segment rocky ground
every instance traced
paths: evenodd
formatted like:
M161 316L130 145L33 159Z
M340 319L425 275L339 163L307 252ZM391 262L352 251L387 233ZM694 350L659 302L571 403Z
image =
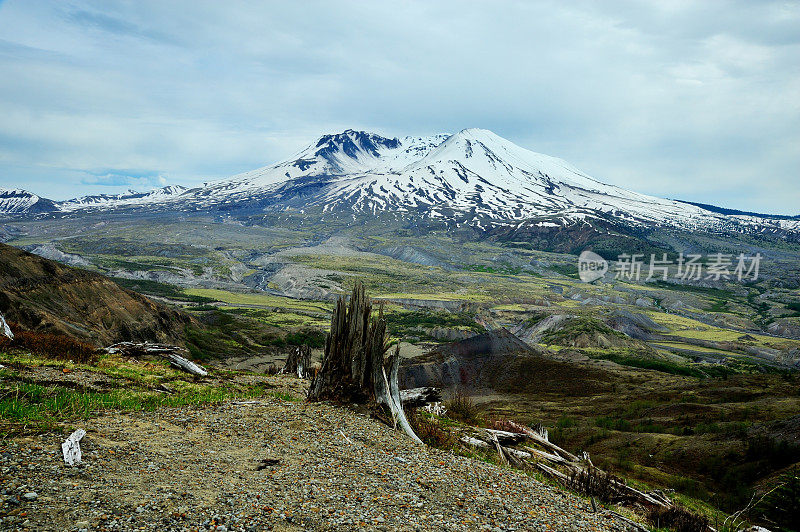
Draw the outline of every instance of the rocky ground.
M326 404L308 404L300 399L302 382L288 379L290 390L245 403L228 402L221 405L160 409L153 412L113 413L72 425L88 430L82 442L84 461L78 468L64 465L59 447L65 435L53 433L7 440L0 443L0 530L207 530L230 531L261 530L624 530L626 526L607 510L592 511L589 502L516 471L434 449L415 446L406 436L360 413Z

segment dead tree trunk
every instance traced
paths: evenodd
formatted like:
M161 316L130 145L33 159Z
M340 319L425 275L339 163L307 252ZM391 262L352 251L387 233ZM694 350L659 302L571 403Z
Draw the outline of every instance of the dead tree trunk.
M305 344L297 347L294 351L290 353L284 366L279 373L282 374L296 374L298 378L304 378L308 375L311 363L311 348Z
M105 348L105 351L110 354L119 354L124 356L137 357L150 355L164 358L173 366L196 376L204 377L209 374L203 367L193 362L178 354L186 352L187 350L178 346L169 345L144 342L121 342Z
M338 299L331 321L331 330L327 337L321 368L311 383L308 395L309 401L331 400L343 402L372 403L377 406L382 404L390 412L393 419L414 441L421 442L414 433L405 417L400 398L397 376L399 365L399 351L387 358L386 320L383 316L383 306L379 307L378 317L372 318L372 307L361 282L356 282L349 303L343 296Z

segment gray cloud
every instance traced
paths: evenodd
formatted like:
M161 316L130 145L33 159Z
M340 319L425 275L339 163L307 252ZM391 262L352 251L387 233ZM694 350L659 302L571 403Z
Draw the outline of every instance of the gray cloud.
M117 181L97 182L91 176L142 173L129 179L137 184L156 174L174 183L195 184L270 163L289 155L322 133L352 127L399 135L455 131L465 127L485 127L530 149L565 158L599 179L647 193L751 210L797 214L800 194L796 176L800 164L799 91L800 4L793 2L513 2L302 2L292 3L132 2L35 3L11 0L0 5L0 72L0 186L23 186L45 195L64 197L114 189Z

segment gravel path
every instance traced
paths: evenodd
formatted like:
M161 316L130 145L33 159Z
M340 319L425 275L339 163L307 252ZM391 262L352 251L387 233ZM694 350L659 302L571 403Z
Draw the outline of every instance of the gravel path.
M213 530L224 531L265 530L625 530L607 511L592 513L586 501L509 469L412 444L403 434L348 409L269 397L254 403L158 410L150 413L108 414L81 424L88 432L82 443L84 462L80 467L64 466L59 448L64 435L49 434L0 442L0 486L3 501L0 511L0 530Z

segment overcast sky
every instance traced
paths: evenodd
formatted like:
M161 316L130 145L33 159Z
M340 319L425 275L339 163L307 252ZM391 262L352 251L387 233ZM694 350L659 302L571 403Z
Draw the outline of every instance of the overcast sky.
M486 128L524 147L566 159L597 179L649 194L762 212L800 214L800 2L625 1L577 2L422 1L418 2L222 2L176 1L86 2L11 0L0 3L0 187L21 187L54 199L133 188L143 190L163 184L194 185L269 164L291 155L322 134L354 127L393 136L454 132L467 127Z

